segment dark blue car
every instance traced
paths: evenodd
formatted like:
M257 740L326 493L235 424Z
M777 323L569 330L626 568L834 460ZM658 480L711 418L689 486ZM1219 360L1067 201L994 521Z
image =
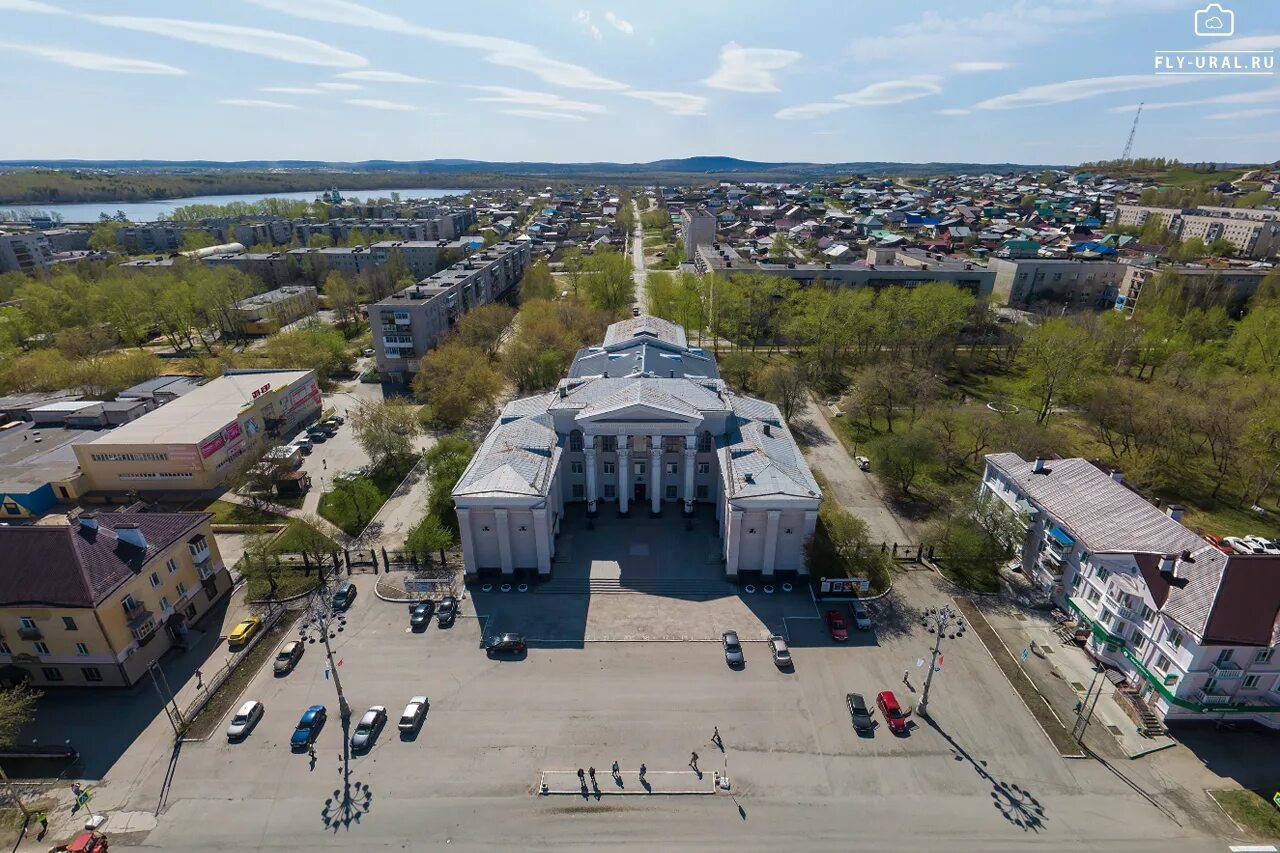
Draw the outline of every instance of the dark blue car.
M295 750L304 749L314 742L325 722L327 714L325 705L312 705L304 712L291 738L291 748Z

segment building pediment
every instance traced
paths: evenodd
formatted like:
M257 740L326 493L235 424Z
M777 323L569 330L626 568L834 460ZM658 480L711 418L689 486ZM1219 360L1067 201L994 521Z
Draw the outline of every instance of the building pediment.
M580 413L576 419L579 425L619 423L672 423L697 424L702 421L702 414L672 397L672 404L624 402L613 405L592 406L589 412Z

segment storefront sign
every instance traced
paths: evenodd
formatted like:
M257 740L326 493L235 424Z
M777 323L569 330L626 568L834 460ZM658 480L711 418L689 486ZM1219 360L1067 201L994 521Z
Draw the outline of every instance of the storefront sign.
M866 593L869 589L869 579L863 578L837 579L829 579L823 578L820 583L820 592L827 594L843 594Z
M215 453L225 445L225 441L221 434L219 434L200 445L200 454L202 458L207 458Z

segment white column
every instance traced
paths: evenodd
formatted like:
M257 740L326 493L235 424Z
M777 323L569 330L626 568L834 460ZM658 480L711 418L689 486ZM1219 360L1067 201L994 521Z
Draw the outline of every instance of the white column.
M697 438L696 434L685 435L685 446L683 456L684 469L683 474L683 491L684 511L692 514L695 491L694 479L696 463L695 459Z
M807 510L805 513L804 537L806 542L814 535L818 516L818 510ZM806 562L802 559L800 565L800 570L802 574L808 574L808 567Z
M743 511L735 508L730 508L728 515L726 542L726 573L730 576L737 576L740 545L743 521Z
M619 435L617 441L618 486L619 512L625 515L628 510L630 495L630 464L629 449L627 445L628 435Z
M588 504L588 511L592 513L596 512L596 506L598 493L597 480L597 466L595 442L595 436L587 433L584 437L584 442L586 477L586 488Z
M651 490L651 514L658 515L661 511L661 505L663 436L658 435L650 436L650 465L652 470L650 486Z
M512 551L511 547L509 514L507 509L496 509L495 514L495 525L497 530L500 558L500 566L503 574L511 574L513 570Z
M776 562L776 551L780 514L780 510L768 510L767 515L766 537L764 545L763 562L763 574L767 576L774 574Z
M473 534L469 516L470 509L458 507L456 511L459 523L460 535L464 561L464 573L468 576L474 576L477 572L476 558L473 541Z
M533 510L535 539L537 559L537 568L540 575L550 574L551 568L551 534L548 521L548 509L545 507Z

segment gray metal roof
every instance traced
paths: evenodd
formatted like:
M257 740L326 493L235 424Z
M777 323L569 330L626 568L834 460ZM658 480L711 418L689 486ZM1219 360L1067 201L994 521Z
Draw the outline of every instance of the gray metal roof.
M718 450L727 493L730 498L782 495L820 499L821 491L789 429L785 425L776 405L756 399L734 395L732 399L734 413L730 428Z
M668 342L679 348L687 348L687 341L684 328L676 323L650 315L642 315L611 324L607 328L603 345L608 348L625 340L641 336L645 336Z
M510 421L498 420L453 490L454 496L547 496L558 458L560 439L552 427L552 419L543 409L543 413Z

